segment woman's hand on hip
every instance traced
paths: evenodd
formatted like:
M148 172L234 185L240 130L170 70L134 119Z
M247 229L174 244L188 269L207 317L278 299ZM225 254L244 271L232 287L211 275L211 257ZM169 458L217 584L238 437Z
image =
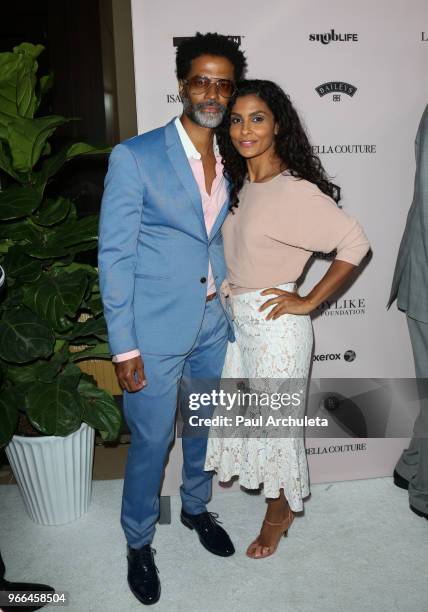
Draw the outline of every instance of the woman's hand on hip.
M266 317L266 320L274 320L285 314L303 315L307 315L314 309L314 305L307 298L299 296L298 294L286 291L276 288L269 288L262 291L261 295L273 295L276 297L269 299L260 306L259 311L261 312L272 306L273 306Z

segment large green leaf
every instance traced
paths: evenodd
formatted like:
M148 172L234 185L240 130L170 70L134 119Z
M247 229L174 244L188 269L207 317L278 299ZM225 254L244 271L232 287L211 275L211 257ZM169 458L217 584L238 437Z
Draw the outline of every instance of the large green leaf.
M0 357L7 362L16 363L27 363L39 358L47 358L52 354L55 342L55 338L52 329L46 321L42 320L29 310L23 307L17 309L3 312L0 322Z
M88 242L85 242L79 245L75 245L75 246L69 248L71 254L75 255L80 252L88 252L92 250L97 249L98 244L96 240Z
M52 72L50 74L42 76L39 81L40 92L40 96L42 97L52 88L54 79Z
M33 45L35 44L24 42L13 48L13 53L18 54L22 54L28 56L33 59L35 59L43 52L45 47L40 44Z
M66 218L70 210L70 200L60 197L55 200L51 199L45 200L33 218L33 221L39 225L44 226L51 226L56 224Z
M87 301L86 304L87 307L91 312L94 316L97 316L103 312L103 304L100 296L99 294L92 297L91 300Z
M26 255L21 246L13 246L8 252L4 260L4 268L8 277L15 277L21 282L35 282L40 276L42 272L42 264L38 261Z
M79 308L86 290L87 284L87 274L82 270L77 270L69 274L60 268L56 268L52 273L44 273L37 283L31 285L27 285L24 289L24 303L42 318L49 322L57 331L65 330L70 327L70 323L66 316L70 317L74 317Z
M104 147L97 147L83 142L79 142L73 144L68 147L67 154L67 161L79 155L85 154L105 154L111 152L112 147L108 146Z
M8 364L6 372L7 374L7 380L16 385L20 384L32 384L38 379L37 374L39 370L40 365L40 361L36 361L29 364L24 364L16 365Z
M12 365L8 364L7 371L7 379L14 384L21 384L25 383L32 384L36 381L41 382L52 382L62 369L69 359L68 344L63 344L61 348L57 351L47 360L41 359L30 364Z
M4 222L0 224L0 238L5 238L12 239L15 241L30 241L40 238L42 230L28 219L21 219L17 221Z
M54 80L52 72L50 74L40 77L39 82L39 86L36 90L36 94L37 100L36 105L37 109L38 109L43 98L46 93L52 88Z
M98 215L91 215L78 220L68 227L67 226L67 231L63 231L62 227L59 228L57 234L57 239L50 244L54 244L59 241L66 246L74 246L86 242L97 240L98 234Z
M6 254L13 245L13 242L9 240L0 240L0 258L2 254Z
M83 359L102 359L111 360L111 355L108 343L99 343L95 346L75 353L71 353L70 358L71 361L75 362L79 361Z
M41 154L41 156L48 156L50 155L52 150L49 142L46 142L43 147Z
M42 234L38 237L23 245L25 252L32 257L40 259L61 258L72 255L80 251L85 251L96 248L97 244L96 233L97 235L98 217L95 215L79 220L76 217L74 204L69 200L69 212L65 221L60 222L50 227L45 227Z
M69 255L71 252L70 248L64 245L58 238L59 230L54 227L42 226L38 225L31 220L26 220L27 224L31 229L31 233L27 231L27 236L25 236L25 240L21 242L22 249L27 255L37 259L51 259L62 258Z
M66 256L64 256L55 260L52 265L55 267L67 267L74 260L74 256L71 250L69 250Z
M0 448L8 444L15 432L18 420L18 409L23 409L23 404L19 405L18 396L13 390L3 390L0 394Z
M13 53L0 53L0 125L6 125L12 119L18 116L25 117L33 117L37 106L37 97L35 93L36 78L36 74L38 66L36 59L44 48L42 45L33 45L29 43L23 43L13 49Z
M62 369L69 360L68 345L64 344L61 349L57 352L55 352L48 362L39 362L39 368L37 372L37 380L44 382L52 382Z
M7 126L7 138L11 152L13 169L19 172L30 172L38 161L48 138L55 132L56 128L72 120L60 116L53 115L37 118L17 117L9 122Z
M106 323L103 317L96 318L91 318L86 321L82 323L76 323L74 327L70 336L70 340L82 339L88 336L93 336L104 341L107 341L107 328Z
M35 188L28 186L12 185L3 191L0 191L0 221L16 219L29 215L39 206L43 196L42 190L39 188Z
M104 441L113 441L117 439L119 435L121 426L121 413L114 398L108 393L95 385L92 378L83 374L78 386L78 391L83 405L82 420L99 431Z
M68 272L73 272L77 270L85 271L91 284L91 291L98 291L99 294L99 287L95 284L98 278L98 274L96 269L92 265L77 262L73 262L69 264L63 269Z
M97 147L89 145L90 144L80 142L69 145L64 148L58 153L43 162L40 172L36 173L36 181L41 184L45 184L48 180L58 172L66 162L80 155L85 155L89 154L94 155L107 154L111 152L111 147Z
M3 143L0 140L0 168L5 172L11 176L16 180L20 181L20 175L16 172L14 170L12 166L12 160L5 147Z
M71 254L71 249L60 245L61 244L57 243L53 246L51 246L42 240L33 240L32 242L26 243L22 245L23 251L28 255L34 258L42 260L46 260L66 257Z
M79 347L80 351L83 344L86 348L93 348L98 346L100 342L96 337L91 336L87 336L84 338L79 338L70 341L72 346L75 347ZM69 337L66 335L64 335L63 338L69 340Z
M11 278L8 283L8 286L6 294L6 298L0 301L0 311L13 310L22 306L23 297L22 292L22 284L21 286L15 281Z
M27 414L33 426L43 434L64 436L74 432L80 427L81 423L82 404L77 388L80 376L71 376L63 375L56 378L54 382L50 383L35 383L32 387L27 395Z

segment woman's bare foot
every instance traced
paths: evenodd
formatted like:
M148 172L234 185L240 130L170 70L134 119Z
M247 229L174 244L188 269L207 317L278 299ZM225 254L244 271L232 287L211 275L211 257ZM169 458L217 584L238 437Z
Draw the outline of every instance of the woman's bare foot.
M249 546L246 554L251 558L263 558L271 555L275 552L281 537L288 529L293 520L294 516L289 506L281 489L279 498L268 501L268 506L259 536Z

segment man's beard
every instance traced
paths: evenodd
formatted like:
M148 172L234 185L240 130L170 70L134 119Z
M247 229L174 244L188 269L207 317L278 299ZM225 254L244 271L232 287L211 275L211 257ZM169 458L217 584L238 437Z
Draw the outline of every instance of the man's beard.
M183 108L184 113L198 125L205 128L215 128L219 126L223 119L226 112L226 107L223 105L213 100L207 102L192 104L189 98L182 96ZM215 107L218 111L216 112L207 113L202 110L207 107Z

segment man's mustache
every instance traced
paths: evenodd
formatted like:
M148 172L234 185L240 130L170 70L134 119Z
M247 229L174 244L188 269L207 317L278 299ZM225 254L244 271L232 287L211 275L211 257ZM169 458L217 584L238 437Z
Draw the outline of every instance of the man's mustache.
M201 110L205 109L207 107L213 107L219 112L225 112L227 108L223 105L213 100L214 101L209 101L201 103L194 104L193 106L194 110L198 111Z

